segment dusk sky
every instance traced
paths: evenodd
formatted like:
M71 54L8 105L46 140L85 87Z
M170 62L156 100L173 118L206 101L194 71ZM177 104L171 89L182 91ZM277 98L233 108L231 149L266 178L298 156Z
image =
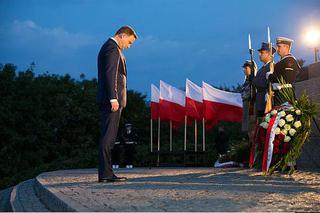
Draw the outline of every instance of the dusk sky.
M33 60L36 65L35 71L38 75L47 71L51 74L69 74L74 78L79 79L80 74L84 73L87 79L97 78L96 58L101 45L123 25L131 25L136 31L139 37L137 41L130 49L125 51L128 70L128 88L136 90L150 97L150 84L159 85L159 79L180 88L185 87L185 79L188 78L199 85L204 81L215 86L235 86L243 81L243 74L241 66L245 60L249 58L248 49L248 34L251 34L253 49L258 49L263 41L267 41L267 26L271 28L271 38L274 43L276 36L285 36L295 40L292 53L297 57L306 60L306 64L312 63L314 59L313 50L304 43L303 36L309 26L320 26L320 0L271 0L267 1L251 0L144 0L37 0L0 0L0 64L12 63L18 66L18 70L25 70ZM257 50L253 58L258 62ZM279 60L278 55L275 60Z

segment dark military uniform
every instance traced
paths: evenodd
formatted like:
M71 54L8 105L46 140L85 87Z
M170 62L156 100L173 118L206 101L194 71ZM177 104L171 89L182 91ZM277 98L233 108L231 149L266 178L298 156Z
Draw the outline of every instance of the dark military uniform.
M126 166L127 168L131 168L133 167L133 163L135 150L135 145L137 144L138 136L135 130L135 128L133 128L131 124L125 124L125 128L122 133L121 135L121 139L124 145L125 153L125 160Z
M256 89L256 101L255 105L256 109L256 117L259 118L263 117L264 115L266 104L266 99L265 97L267 92L268 86L268 82L266 76L266 75L270 70L270 62L272 61L269 61L260 68L257 73L253 80L253 84ZM261 48L257 50L261 53L266 50L270 54L271 49L270 48L269 43L263 42L262 41ZM272 47L272 55L276 52L276 48Z
M121 148L121 144L119 139L118 136L115 142L114 146L112 150L112 167L115 168L119 168L120 162Z
M300 66L294 57L290 54L281 59L278 63L275 64L274 70L273 74L269 74L269 79L272 84L272 88L274 92L274 106L278 106L285 102L279 95L279 91L284 88L292 88L292 85L295 81L297 74L300 72L301 68ZM281 78L283 82L284 80L284 84L281 83Z
M277 63L275 64L274 69L274 73L270 74L268 78L272 84L272 88L274 92L274 101L273 105L278 106L284 103L287 100L282 100L280 93L281 90L285 88L292 88L295 81L296 77L301 70L300 66L294 57L289 53L286 56L282 56L281 60ZM288 38L282 37L277 37L276 42L277 46L281 44L288 45L290 49L294 40Z
M256 109L256 116L259 117L263 117L266 105L265 95L266 95L268 84L266 77L266 73L270 71L270 62L267 62L269 63L263 65L258 71L256 75L253 79L253 84L256 89L256 101L255 105Z
M251 61L247 60L242 66L243 68L247 67L251 67L251 72L253 72L253 75L247 76L242 86L240 91L243 103L242 123L242 131L247 131L252 128L252 123L253 107L251 107L251 103L252 103L255 97L255 91L251 86L252 80L256 72L257 68L256 64L253 60L253 66Z

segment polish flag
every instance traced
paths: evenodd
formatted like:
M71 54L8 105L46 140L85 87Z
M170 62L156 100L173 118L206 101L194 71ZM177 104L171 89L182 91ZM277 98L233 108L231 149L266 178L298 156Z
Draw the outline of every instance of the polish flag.
M188 79L186 79L186 107L185 105L186 114L188 117L196 120L202 120L203 116L203 101L202 88L197 85Z
M212 127L220 121L238 122L242 122L242 116L243 110L241 94L239 93L234 93L221 90L215 88L204 82L202 83L203 95L204 117L208 124L208 128Z
M168 121L172 121L175 127L184 122L185 108L185 92L174 87L162 81L160 81L160 90L159 111L159 115L161 120Z
M159 90L155 85L151 84L151 119L156 120L158 119L159 115L159 104L160 92Z

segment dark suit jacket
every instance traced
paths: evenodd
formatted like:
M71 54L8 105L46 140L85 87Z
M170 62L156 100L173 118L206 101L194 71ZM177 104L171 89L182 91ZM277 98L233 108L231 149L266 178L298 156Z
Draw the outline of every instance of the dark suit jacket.
M270 63L266 64L259 69L256 75L253 79L253 84L257 90L256 97L256 110L262 111L266 110L265 109L266 104L265 97L267 91L268 85L266 77L266 73L270 71Z
M100 105L109 104L111 99L117 99L121 108L126 106L126 93L127 89L126 76L127 76L125 59L122 51L114 40L108 39L101 48L98 57L98 78L97 99L97 103Z

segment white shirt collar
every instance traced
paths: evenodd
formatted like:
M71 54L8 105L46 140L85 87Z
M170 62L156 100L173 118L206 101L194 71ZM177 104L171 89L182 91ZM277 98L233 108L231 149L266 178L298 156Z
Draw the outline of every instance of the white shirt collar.
M112 38L113 42L114 40L116 44L120 47L118 42L117 41L114 37L110 37L111 40Z
M268 65L271 61L272 60L269 61L263 65L263 67Z
M290 54L292 53L290 53L288 54L282 58L281 59L280 61L285 60L283 59L290 57L294 57Z

